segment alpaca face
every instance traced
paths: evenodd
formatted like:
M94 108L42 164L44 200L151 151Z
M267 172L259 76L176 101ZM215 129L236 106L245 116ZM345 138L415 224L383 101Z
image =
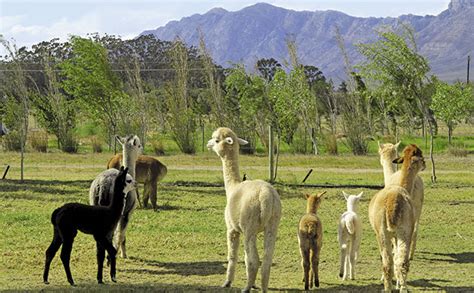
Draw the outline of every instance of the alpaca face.
M136 135L128 135L130 136L122 137L116 136L117 141L121 144L123 149L124 149L129 153L133 154L138 155L143 153L143 148L140 140L138 136Z
M399 142L396 144L387 143L381 144L377 144L379 145L378 152L380 156L380 162L382 166L386 161L393 161L398 155L398 147L401 142Z
M393 162L393 163L400 164L409 164L408 168L417 172L422 171L426 168L426 164L421 150L415 144L411 144L404 149L403 153L403 157L396 158Z
M136 182L130 174L127 174L125 182L125 186L123 192L124 193L126 194L131 191L135 189L136 189Z
M224 158L235 153L238 153L239 145L244 145L248 143L248 142L242 139L238 138L232 130L228 128L219 128L213 132L212 137L208 142L207 146L209 150L213 150L219 157Z
M363 192L362 192L357 195L352 195L348 194L343 191L343 194L347 202L347 206L348 210L353 210L353 211L357 210L358 206L358 204L363 194Z

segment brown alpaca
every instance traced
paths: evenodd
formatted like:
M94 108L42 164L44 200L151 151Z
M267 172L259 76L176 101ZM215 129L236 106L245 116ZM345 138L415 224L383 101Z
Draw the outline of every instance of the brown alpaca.
M409 257L410 245L415 223L414 211L408 190L412 190L417 173L425 168L425 163L421 150L413 144L406 147L403 152L403 157L395 159L393 162L398 164L402 163L401 174L399 185L391 185L387 186L376 194L372 199L369 205L369 218L371 225L375 232L379 246L380 252L382 259L382 268L384 280L384 290L389 291L392 289L392 282L395 267L395 276L400 286L400 291L406 290L406 281L409 268ZM395 262L392 253L392 240L395 245Z
M139 155L136 164L136 171L135 180L139 183L144 183L143 204L146 209L148 206L148 200L150 199L153 209L157 210L157 183L164 178L167 173L167 167L156 159L150 156L143 155ZM107 167L108 169L112 168L119 169L123 162L123 154L117 154L108 161Z
M313 282L316 287L319 287L319 278L318 271L320 251L322 246L322 224L316 213L320 205L322 197L326 192L323 192L316 195L310 195L306 194L305 196L307 200L307 213L300 219L298 231L298 240L302 259L303 277L303 281L305 284L305 290L309 290L313 286Z

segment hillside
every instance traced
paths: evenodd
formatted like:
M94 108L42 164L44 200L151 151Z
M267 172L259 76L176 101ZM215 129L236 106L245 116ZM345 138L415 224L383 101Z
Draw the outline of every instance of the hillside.
M418 47L421 54L428 58L433 72L445 80L465 79L467 54L474 54L474 0L452 0L447 10L436 16L403 15L397 18L354 17L337 11L299 11L289 10L263 3L256 4L235 12L227 11L221 8L215 8L202 15L198 14L183 18L179 21L173 21L155 30L146 30L141 34L152 34L162 40L173 40L177 35L190 45L199 45L199 31L203 32L206 43L215 61L225 67L234 62L241 62L252 68L258 59L272 57L280 61L288 59L285 40L290 37L297 41L299 55L303 63L318 66L327 76L340 80L345 79L341 54L335 39L335 30L337 26L344 39L351 62L356 63L362 59L352 44L375 40L375 29L385 26L395 27L402 22L408 23L415 29Z

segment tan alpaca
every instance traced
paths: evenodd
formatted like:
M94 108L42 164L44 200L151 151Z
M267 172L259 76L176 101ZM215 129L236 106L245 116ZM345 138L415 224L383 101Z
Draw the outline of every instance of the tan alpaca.
M316 195L312 195L306 194L307 203L306 214L300 219L298 229L298 239L302 260L301 264L303 269L303 281L305 285L305 290L312 288L314 283L315 287L319 287L319 278L318 271L320 252L322 245L322 224L316 213L319 208L322 199L322 195L326 193L325 191Z
M398 164L402 163L400 185L391 185L387 186L376 194L372 199L369 205L369 218L371 225L375 232L382 258L382 267L384 278L384 290L392 290L392 280L394 276L394 267L395 269L395 276L400 285L400 291L406 290L406 281L409 268L409 248L415 224L414 211L408 190L412 190L417 173L425 168L425 162L421 151L417 146L412 144L406 147L403 152L403 157L395 159L393 162ZM395 245L395 261L393 260L392 249L392 240Z
M167 173L167 167L156 159L150 156L143 155L139 155L136 162L136 176L135 178L138 183L144 183L143 204L146 209L148 206L148 200L150 200L153 209L157 210L157 183L164 178ZM117 154L108 161L107 168L112 168L119 169L123 162L123 154Z
M380 144L379 142L379 147L380 161L383 168L385 186L392 185L400 185L401 175L401 171L396 171L396 167L393 160L399 156L397 150L400 143L399 141L398 143L394 145L390 143ZM424 186L423 181L420 176L417 175L412 190L408 190L412 201L412 205L414 209L415 224L410 247L410 259L413 259L416 246L419 223L423 205L424 197Z
M238 259L238 253L240 234L244 235L245 260L247 275L247 284L243 291L248 292L254 287L257 273L260 263L256 242L258 233L264 232L264 249L261 273L261 281L262 291L266 292L268 288L270 272L274 250L281 214L281 205L280 198L276 190L267 182L260 180L247 180L242 182L239 172L239 146L249 143L237 137L235 133L229 128L218 128L213 134L207 145L211 149L222 159L223 173L227 201L225 211L225 220L227 228L228 262L226 280L223 287L230 287L235 277L235 270Z

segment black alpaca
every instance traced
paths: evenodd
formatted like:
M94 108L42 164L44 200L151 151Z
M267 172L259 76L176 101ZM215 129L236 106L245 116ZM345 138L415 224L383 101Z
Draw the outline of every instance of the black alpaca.
M69 283L74 286L74 281L70 269L70 257L74 240L78 230L84 233L93 235L97 246L97 258L98 266L97 279L99 284L103 283L102 277L103 264L106 249L110 258L110 275L113 282L116 282L116 250L113 246L109 237L113 232L122 213L124 204L125 194L133 188L133 179L127 175L128 168L125 169L122 167L114 183L114 193L111 202L108 206L93 206L77 203L68 203L57 209L52 213L51 220L54 227L54 234L52 242L46 252L46 259L43 279L45 284L49 284L48 279L50 264L59 248L62 245L61 255L60 255Z

